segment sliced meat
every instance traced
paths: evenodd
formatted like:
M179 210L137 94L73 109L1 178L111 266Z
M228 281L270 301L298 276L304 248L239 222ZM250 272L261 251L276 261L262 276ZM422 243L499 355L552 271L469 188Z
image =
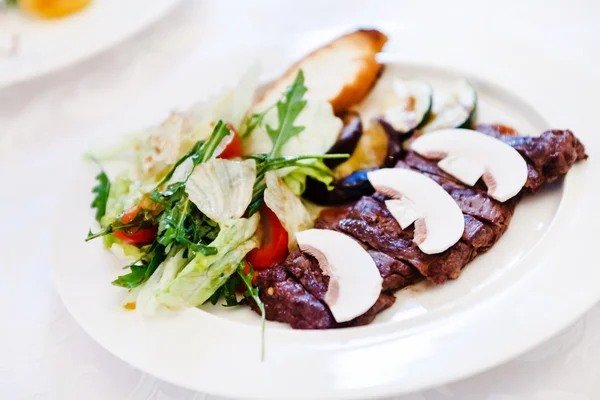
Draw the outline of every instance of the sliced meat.
M324 301L329 282L329 277L323 274L316 260L297 250L287 257L283 264L274 266L268 269L258 271L255 283L259 288L259 294L265 306L267 320L273 320L290 324L295 329L322 329L364 325L370 323L377 314L393 305L395 297L387 293L382 293L374 305L364 314L346 323L337 323L330 312ZM387 270L383 281L405 274L404 281L406 286L421 277L407 270L392 259L392 263L384 266L384 262L375 260L378 268ZM249 300L248 304L258 313L258 309L254 303ZM399 282L394 282L395 286L399 288Z
M570 130L548 130L538 137L518 136L503 134L493 126L479 124L477 130L499 139L513 147L524 157L528 164L528 179L525 187L535 193L544 183L554 181L559 177L566 174L573 164L578 161L587 159L584 146Z
M384 293L381 293L375 304L364 314L348 322L345 326L361 326L366 325L372 322L379 313L392 306L397 298L393 295Z
M462 268L472 258L473 248L462 242L456 244L448 250L439 254L429 255L422 252L412 240L413 234L412 230L402 230L383 202L374 197L363 197L350 211L346 217L339 222L338 228L375 249L397 259L415 266L421 274L436 283L442 283L448 279L454 279L459 275Z
M287 257L283 264L284 269L285 269L301 283L303 287L317 299L323 302L329 285L329 276L323 274L316 260L298 250L296 250Z
M391 293L424 279L415 267L395 259L382 252L374 250L368 250L369 255L373 258L380 273L383 279L382 287L382 291Z
M431 177L435 180L447 191L456 202L463 213L491 223L501 229L503 233L507 227L512 217L516 203L516 201L511 201L512 199L504 203L499 202L489 197L486 192L478 189L465 187L445 180L439 177Z
M449 181L455 182L459 184L461 183L453 177L442 170L438 166L438 161L434 160L429 160L421 156L413 151L408 151L404 159L397 163L396 167L401 167L408 168L424 173L444 178Z
M268 269L258 271L256 276L255 283L259 288L259 295L265 307L266 317L269 320L287 323L294 329L323 329L336 327L336 323L328 307L309 292L292 276L280 265L276 265ZM250 301L248 303L253 310L259 312L254 302Z
M340 206L342 207L327 208L320 212L318 219L315 222L315 229L321 229L336 230L338 222L345 217L349 210L350 210L351 206Z
M437 167L437 165L431 166L431 162L411 152L413 155L411 165L403 161L397 162L396 168L406 168L419 171L435 181L445 189L453 198L457 203L463 213L489 222L499 227L502 231L500 234L505 230L513 214L516 201L512 199L504 203L499 202L491 198L487 195L486 191L476 187L468 187L459 182L445 176L446 174ZM439 172L433 173L424 171L434 171L434 166Z
M493 245L497 241L504 231L496 226L490 224L479 220L469 215L464 215L465 223L465 230L462 237L462 240L474 247L479 252L485 251Z
M471 260L491 247L506 230L521 195L502 204L488 197L485 188L480 181L475 187L467 187L438 168L437 163L424 159L417 154L409 151L396 167L417 170L438 182L455 200L464 213L465 230L460 241L443 253L431 255L423 254L412 241L413 235L412 226L403 231L384 205L384 196L376 195L361 198L355 205L323 211L315 224L317 228L338 230L352 236L365 247L375 262L383 279L382 293L375 304L364 314L345 324L338 324L323 301L330 279L323 274L316 261L298 251L292 253L284 263L258 272L256 280L269 319L288 323L295 329L322 329L364 325L372 322L376 315L392 305L396 299L392 293L425 277L438 284L458 277L463 267ZM477 129L502 140L512 146L523 155L528 165L528 179L525 188L534 193L543 183L552 181L565 174L575 162L587 158L583 146L570 131L547 131L537 138L513 136L515 132L504 127L494 126L483 127L479 125ZM256 306L249 303L257 312Z

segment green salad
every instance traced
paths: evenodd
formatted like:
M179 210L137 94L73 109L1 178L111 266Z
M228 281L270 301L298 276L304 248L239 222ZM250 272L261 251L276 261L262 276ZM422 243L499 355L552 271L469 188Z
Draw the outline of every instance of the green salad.
M124 270L112 283L127 290L124 306L152 315L160 308L177 309L199 306L207 302L218 303L221 298L226 306L234 306L243 301L253 301L265 315L258 291L252 284L254 270L283 260L295 244L295 233L313 226L314 218L310 206L301 197L308 176L330 186L333 181L333 173L321 160L328 158L347 158L346 154L325 154L335 141L342 126L328 102L308 99L302 70L276 103L262 109L254 107L258 81L258 69L253 69L244 75L237 87L207 102L195 105L183 112L174 113L160 125L129 136L116 146L88 153L86 157L103 167L113 162L126 163L121 172L111 177L103 170L98 174L92 205L100 229L90 230L86 240L101 238L105 246L129 261Z

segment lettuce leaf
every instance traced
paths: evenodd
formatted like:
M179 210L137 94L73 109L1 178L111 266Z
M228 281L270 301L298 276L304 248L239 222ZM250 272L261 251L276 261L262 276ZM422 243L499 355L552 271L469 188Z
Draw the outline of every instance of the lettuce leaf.
M113 222L125 211L133 207L139 203L144 195L152 192L154 188L154 183L150 184L143 184L124 175L120 175L112 182L106 204L105 214L101 219L100 224L102 228L105 228Z
M160 304L173 308L180 308L198 306L202 304L211 297L216 290L236 271L237 266L243 259L248 252L260 244L260 238L255 234L258 228L259 216L256 214L248 219L239 219L220 224L219 236L209 245L217 249L217 254L209 255L197 254L173 280L156 296Z
M213 159L205 163L199 165L192 174L187 182L186 189L190 199L200 211L215 222L221 222L242 217L252 198L253 188L256 177L256 162L252 159L241 161L218 159Z
M282 179L278 177L276 171L266 173L266 188L264 194L264 200L266 205L275 213L285 229L288 233L288 246L291 252L296 246L295 236L296 232L308 229L312 227L313 221L310 215L300 199L286 184Z
M326 185L330 191L333 189L334 176L333 173L321 160L316 159L309 162L305 162L301 165L292 170L283 177L283 179L293 193L299 196L303 194L306 188L306 180L308 176L319 181Z
M154 272L147 282L144 283L137 297L137 309L148 315L153 315L160 306L156 296L169 285L189 260L184 258L185 249L178 250L173 248L164 260Z

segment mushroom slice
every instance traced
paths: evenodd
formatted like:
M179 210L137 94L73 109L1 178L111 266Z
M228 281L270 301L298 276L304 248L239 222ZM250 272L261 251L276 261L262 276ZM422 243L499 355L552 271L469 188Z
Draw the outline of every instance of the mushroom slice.
M337 231L317 229L311 229L295 234L300 250L309 254L316 259L324 274L330 277L329 286L325 296L325 302L329 307L335 320L339 323L346 322L363 314L373 306L381 293L383 281L374 261L364 249L353 239Z
M465 129L449 129L438 131L423 135L414 141L411 146L412 150L427 158L440 160L438 165L441 169L468 185L473 186L481 176L488 189L488 195L501 202L506 201L518 194L525 184L527 179L527 164L520 154L512 147L497 139L476 131Z
M394 199L386 201L386 206L392 215L404 230L413 223L415 227L414 241L422 252L429 254L435 254L443 252L460 240L464 230L464 217L459 207L449 194L433 180L415 171L397 168L370 171L367 175L370 182L377 192L387 195Z

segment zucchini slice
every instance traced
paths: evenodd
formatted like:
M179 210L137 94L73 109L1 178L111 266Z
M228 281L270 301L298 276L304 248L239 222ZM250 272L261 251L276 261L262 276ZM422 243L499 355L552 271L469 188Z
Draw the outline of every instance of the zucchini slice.
M399 134L407 133L420 128L427 122L431 114L433 101L433 91L430 85L424 82L416 80L409 80L403 81L396 78L393 82L393 88L398 100L397 104L384 110L383 114L380 118L387 123Z
M388 75L381 78L366 99L353 109L359 113L366 131L375 123L382 122L397 134L401 134L411 132L418 127L422 127L430 116L433 102L433 91L430 85L424 82L415 80L402 80L392 76Z
M464 80L460 80L457 84L453 91L449 93L441 92L435 92L433 98L433 106L429 122L423 127L423 131L426 133L442 129L457 128L472 128L475 122L476 111L477 107L477 95L475 90L471 84Z

